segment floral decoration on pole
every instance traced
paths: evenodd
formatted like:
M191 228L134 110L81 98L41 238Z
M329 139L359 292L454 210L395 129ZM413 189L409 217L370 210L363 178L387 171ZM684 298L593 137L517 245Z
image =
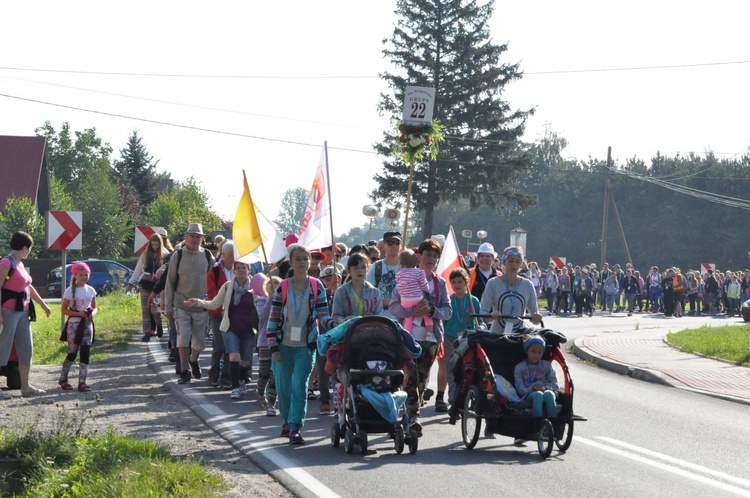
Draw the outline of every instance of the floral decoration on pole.
M423 124L408 124L401 122L397 123L398 139L393 148L394 154L400 155L406 164L413 164L413 162L423 160L425 156L432 160L436 160L439 150L439 143L444 140L443 133L443 125L439 123L437 119L433 119L431 122Z

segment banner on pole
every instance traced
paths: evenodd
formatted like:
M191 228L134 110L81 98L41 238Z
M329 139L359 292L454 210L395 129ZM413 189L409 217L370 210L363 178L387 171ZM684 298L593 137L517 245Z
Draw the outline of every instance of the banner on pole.
M327 168L325 147L321 155L307 203L303 219L301 225L298 243L305 246L310 250L332 246L333 237L331 231L328 184L326 174Z

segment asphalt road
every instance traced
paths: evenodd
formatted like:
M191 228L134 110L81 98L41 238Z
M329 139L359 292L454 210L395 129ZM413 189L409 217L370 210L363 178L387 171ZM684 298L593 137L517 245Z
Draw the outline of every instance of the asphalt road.
M436 414L432 405L421 410L425 430L416 455L396 455L391 442L381 435L371 435L368 454L345 454L343 446L333 450L328 439L332 416L318 416L319 402L310 401L308 422L303 431L308 444L297 448L278 436L281 418L266 417L259 409L254 392L239 401L230 401L228 392L208 388L205 381L194 381L186 394L198 413L267 468L299 494L310 496L377 497L390 496L527 496L531 494L561 496L750 496L750 430L746 423L750 407L624 377L587 365L568 353L567 357L576 388L574 410L590 420L576 424L572 446L565 454L554 449L550 458L542 461L533 442L521 448L513 446L511 438L481 439L474 450L467 450L462 443L460 425L449 426L446 414ZM570 339L583 335L644 327L667 327L674 330L700 324L708 319L685 318L678 320L625 315L612 317L576 318L545 317L545 326L565 332ZM175 381L172 366L159 354L157 360ZM174 385L178 393L186 387Z

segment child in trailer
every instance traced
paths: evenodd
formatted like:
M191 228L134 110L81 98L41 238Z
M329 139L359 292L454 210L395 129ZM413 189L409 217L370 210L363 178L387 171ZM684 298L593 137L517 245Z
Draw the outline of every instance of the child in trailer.
M515 389L518 395L532 404L532 416L542 416L545 411L548 417L556 416L556 393L558 386L555 373L550 362L542 359L546 346L545 340L537 335L532 335L525 340L523 347L527 358L516 366L514 370Z
M96 304L96 292L91 286L87 285L91 272L87 264L82 262L76 262L71 265L72 283L64 292L61 307L62 314L68 316L66 323L61 335L60 340L68 343L68 354L63 363L59 383L62 389L68 391L73 389L68 380L69 371L79 352L80 356L78 386L78 392L88 392L92 389L87 385L86 380L88 373L91 347L94 341L94 329L93 318L98 310Z
M401 297L401 303L404 309L410 309L414 307L424 299L424 293L429 291L427 279L424 271L418 268L419 264L419 260L416 254L410 249L405 249L399 253L399 263L401 268L396 275L396 287ZM428 334L432 334L433 330L433 322L431 317L426 315L422 317L424 327ZM414 322L414 316L410 316L404 319L403 326L404 329L411 332Z

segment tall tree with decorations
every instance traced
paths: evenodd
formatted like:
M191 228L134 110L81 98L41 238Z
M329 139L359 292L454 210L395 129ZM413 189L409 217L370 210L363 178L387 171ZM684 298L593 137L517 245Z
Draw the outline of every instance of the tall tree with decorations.
M404 201L409 179L409 168L401 154L392 153L402 134L399 129L405 87L409 85L436 88L434 116L441 122L443 139L439 155L425 154L415 161L413 199L416 209L424 212L423 238L432 234L435 206L467 198L472 209L486 205L500 212L510 204L523 208L535 204L536 197L504 188L532 166L532 156L519 141L523 134L526 120L533 110L513 110L503 96L506 85L523 77L518 63L502 63L501 58L507 50L507 44L495 44L491 39L488 23L493 13L493 1L457 0L398 0L396 10L398 17L391 39L384 39L384 54L395 68L379 75L388 84L388 92L382 93L378 106L379 113L393 118L394 125L384 132L383 141L374 147L383 158L383 169L375 175L377 186L371 196L378 202L399 205Z

